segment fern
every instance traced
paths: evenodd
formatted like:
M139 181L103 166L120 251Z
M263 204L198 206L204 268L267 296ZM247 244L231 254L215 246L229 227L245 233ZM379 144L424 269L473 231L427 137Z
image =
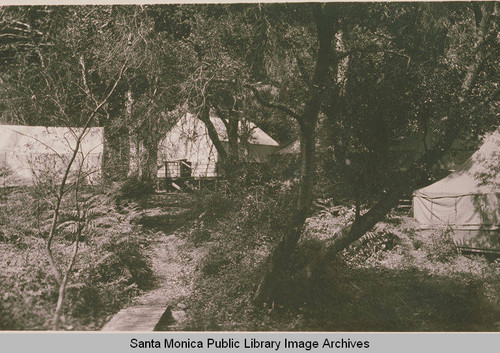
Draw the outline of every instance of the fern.
M56 228L57 230L72 234L73 235L77 234L79 225L78 221L70 220L60 223Z

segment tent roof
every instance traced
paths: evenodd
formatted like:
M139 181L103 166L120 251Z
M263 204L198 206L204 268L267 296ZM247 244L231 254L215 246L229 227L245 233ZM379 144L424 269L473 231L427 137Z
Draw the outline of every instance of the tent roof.
M0 125L0 153L56 154L60 154L71 153L76 142L76 136L81 132L81 128L55 127L30 126L12 125ZM81 144L81 149L84 154L95 153L101 153L103 141L102 139L103 133L103 128L93 127L87 130Z
M275 154L280 154L284 155L291 154L299 154L300 152L300 140L298 139L277 151Z
M249 143L256 145L262 145L279 146L279 144L271 137L261 129L251 122L246 121L249 130L250 132ZM225 126L223 122L219 117L211 116L210 119L216 130L221 141L227 142L228 140L227 134ZM185 115L185 119L195 119L203 124L201 121L192 114L189 113ZM240 122L240 129L241 127L241 120Z
M446 177L428 186L414 192L415 196L432 197L450 197L462 195L496 193L500 193L500 129L485 137L483 144L473 155L454 172L450 174Z

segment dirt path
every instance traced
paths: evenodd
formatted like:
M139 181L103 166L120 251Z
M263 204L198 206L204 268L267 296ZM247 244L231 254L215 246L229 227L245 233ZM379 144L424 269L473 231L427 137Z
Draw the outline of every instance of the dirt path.
M146 292L132 301L132 303L118 313L103 327L102 331L148 331L153 330L161 319L163 323L159 329L181 329L188 311L183 300L191 294L195 272L198 263L203 256L203 250L194 246L180 229L163 231L157 226L155 230L144 228L144 232L149 232L148 237L150 241L146 253L151 261L156 284L155 288ZM179 218L183 218L182 205L171 205L179 201L170 199L161 206L147 209L142 219L164 217L163 222L179 223Z
M180 238L178 232L170 235L161 235L151 244L147 252L152 262L153 271L157 284L157 288L149 291L134 300L138 304L173 304L180 303L183 297L189 295L192 283L192 279L198 258L196 253L189 244L186 245L186 238Z

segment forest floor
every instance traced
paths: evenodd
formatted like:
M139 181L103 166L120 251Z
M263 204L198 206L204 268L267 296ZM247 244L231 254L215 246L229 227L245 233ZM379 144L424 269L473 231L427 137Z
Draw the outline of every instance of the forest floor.
M251 228L259 217L244 208L230 215L209 230L211 245L206 257L202 260L190 301L193 314L185 327L191 330L369 331L500 331L500 260L476 255L459 255L448 232L420 230L417 222L408 215L394 212L361 239L337 256L333 262L324 265L319 273L312 272L313 264L321 250L341 228L353 220L354 210L349 207L331 204L317 209L308 219L298 248L293 257L294 268L290 269L290 283L283 290L284 295L280 302L272 303L271 307L257 307L253 305L252 296L258 285L270 247L260 240L266 236L266 226L256 229ZM267 216L271 211L260 204L252 204L249 208L263 207L261 213ZM271 220L268 234L272 234L275 222ZM256 245L248 243L249 236Z
M121 203L118 208L103 194L94 212L97 216L93 221L89 236L82 242L76 264L68 287L62 328L66 330L98 330L122 308L144 305L185 309L184 298L189 297L197 264L204 255L203 247L195 247L183 231L193 222L191 210L192 195L164 194L151 195L144 199ZM49 269L45 247L44 232L47 214L35 219L33 192L29 189L13 189L3 195L0 201L0 297L0 329L19 330L42 330L50 328L57 295L57 286ZM54 250L59 264L63 266L72 248L72 240L62 233L54 242Z
M146 305L168 306L182 314L175 330L401 331L500 331L500 261L479 256L465 256L457 253L448 233L418 230L418 224L409 216L395 213L325 266L320 274L311 274L311 264L319 252L353 216L353 209L331 204L317 208L308 220L290 271L290 282L284 290L287 295L270 307L254 306L253 295L265 268L265 262L280 231L286 224L286 207L291 203L285 198L281 199L267 189L254 189L243 194L208 193L204 194L156 194L144 199L122 203L119 208L103 197L89 238L83 242L68 291L63 326L64 330L99 330L122 308ZM17 190L3 195L0 203L0 329L29 330L49 330L57 295L57 287L48 268L44 247L43 223L35 218L33 196L28 190ZM62 236L54 245L59 261L71 251L71 242Z
M140 304L151 303L170 305L180 304L183 308L182 300L190 294L194 274L197 264L204 255L203 249L196 248L184 234L186 227L190 226L191 220L184 215L190 211L185 202L189 195L173 194L157 194L154 201L149 200L149 205L143 205L143 213L138 223L144 223L142 231L149 233L149 241L144 255L150 259L155 280L155 288L134 299L134 303Z

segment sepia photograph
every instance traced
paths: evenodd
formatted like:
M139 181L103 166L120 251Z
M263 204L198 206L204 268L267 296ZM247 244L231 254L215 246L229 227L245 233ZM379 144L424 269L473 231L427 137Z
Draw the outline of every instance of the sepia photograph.
M77 5L0 5L0 331L206 332L500 332L500 2L466 2L337 2L201 3ZM282 341L248 339L249 348L310 348L292 342L289 336ZM199 344L192 339L177 342L174 335L162 348ZM345 339L346 347L368 348L369 341ZM145 342L133 337L130 348L161 348ZM218 348L237 348L235 339ZM338 348L333 340L325 348Z

